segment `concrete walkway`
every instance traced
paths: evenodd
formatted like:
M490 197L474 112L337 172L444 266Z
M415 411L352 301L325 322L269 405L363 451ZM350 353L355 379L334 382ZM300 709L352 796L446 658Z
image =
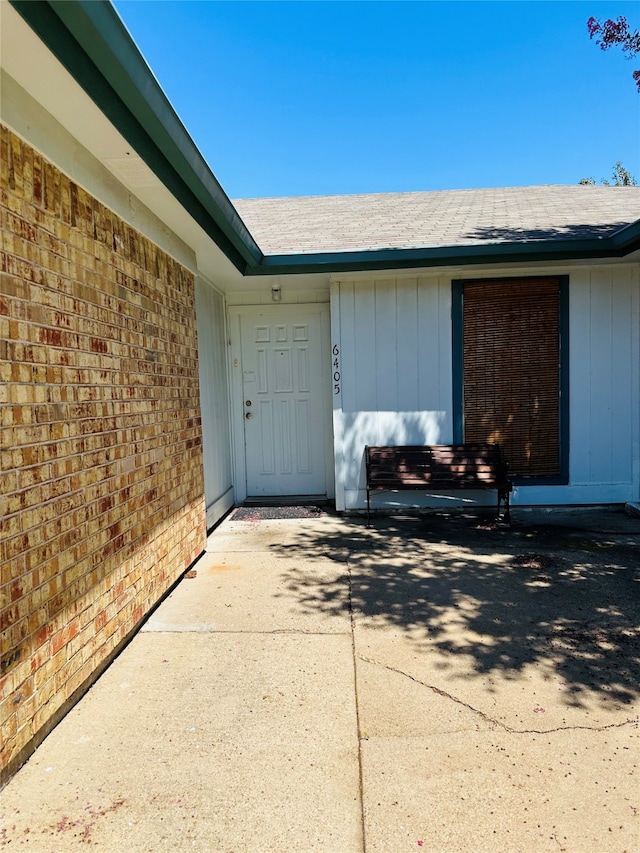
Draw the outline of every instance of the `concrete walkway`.
M540 515L516 510L511 531L467 517L381 518L369 530L361 519L320 518L224 522L210 538L206 554L157 610L126 649L0 794L0 839L8 849L55 853L93 849L116 853L143 851L397 853L420 851L630 853L640 850L640 751L638 721L640 702L640 521L614 511Z

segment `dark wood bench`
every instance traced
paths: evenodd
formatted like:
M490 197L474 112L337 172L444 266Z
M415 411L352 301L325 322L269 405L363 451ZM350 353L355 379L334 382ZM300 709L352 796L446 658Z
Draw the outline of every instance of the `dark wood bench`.
M419 490L424 492L463 490L497 490L498 496L497 512L500 517L500 504L504 503L504 518L510 524L509 499L513 486L508 477L508 463L503 461L499 444L475 444L423 446L365 446L367 506L368 521L370 517L370 496L372 491L392 491Z

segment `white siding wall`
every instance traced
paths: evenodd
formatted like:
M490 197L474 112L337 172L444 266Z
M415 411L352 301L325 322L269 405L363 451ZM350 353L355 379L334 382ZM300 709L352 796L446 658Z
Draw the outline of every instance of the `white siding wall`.
M639 291L637 266L585 267L570 271L570 324L569 347L570 377L570 484L565 487L520 489L519 501L529 503L579 503L620 502L638 499L639 415Z
M230 433L229 400L226 353L225 310L223 297L200 278L196 278L196 307L198 338L200 391L202 418L205 491L208 528L218 521L233 504L232 472L232 454Z
M366 444L450 443L453 439L451 277L443 275L437 278L427 276L344 280L332 286L332 345L339 347L340 393L334 395L334 426L336 453L336 501L338 509L362 508L366 503L363 453ZM570 333L569 337L570 401L570 480L569 485L518 487L513 495L513 504L578 504L638 500L640 493L640 318L640 285L637 265L508 271L499 275L568 274L570 281ZM451 503L450 496L430 500L416 493L374 495L374 505ZM492 503L494 495L458 493L458 499Z
M453 437L452 406L451 288L449 279L421 277L396 279L382 278L369 281L346 281L334 286L332 294L332 344L339 349L340 394L334 394L334 431L336 450L336 503L339 510L363 507L365 500L364 445L450 443Z

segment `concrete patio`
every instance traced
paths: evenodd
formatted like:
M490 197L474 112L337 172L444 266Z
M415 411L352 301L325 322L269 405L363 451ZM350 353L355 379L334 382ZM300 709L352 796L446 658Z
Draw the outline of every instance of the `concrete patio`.
M537 512L516 509L511 530L471 515L377 518L369 529L363 519L331 516L269 520L229 518L210 536L206 553L157 609L131 643L0 794L0 839L9 849L54 853L70 851L143 851L393 853L416 851L631 853L640 850L639 710L640 706L640 519L627 517L621 509Z

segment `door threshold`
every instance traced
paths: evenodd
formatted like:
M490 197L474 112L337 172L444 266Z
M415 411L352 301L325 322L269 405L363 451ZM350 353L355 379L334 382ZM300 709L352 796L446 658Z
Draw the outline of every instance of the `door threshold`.
M270 496L248 497L243 501L242 505L246 507L291 506L302 506L306 505L319 506L328 506L333 502L328 499L326 495L288 495L286 496Z

